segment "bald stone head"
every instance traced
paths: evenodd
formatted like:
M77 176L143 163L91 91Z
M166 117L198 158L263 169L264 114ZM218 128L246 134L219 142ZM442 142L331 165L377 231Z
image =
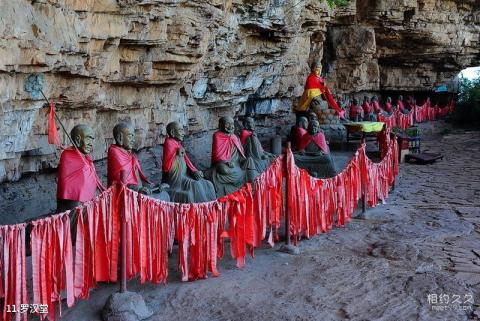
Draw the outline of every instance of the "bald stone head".
M311 68L311 72L318 76L320 76L321 72L321 64L318 62L313 62L310 67Z
M309 121L308 132L312 136L316 134L320 131L320 125L318 120L316 119Z
M125 122L120 122L115 126L113 130L113 134L115 141L116 145L121 147L127 150L132 150L134 143L134 129L132 125L132 124Z
M306 130L308 127L308 119L306 117L302 116L298 118L296 126L302 128Z
M234 122L233 118L228 116L224 116L219 119L219 129L223 132L227 134L233 134L234 130Z
M312 111L311 110L308 114L308 121L311 122L313 120L317 120L318 122L318 117L316 113Z
M248 116L244 118L243 122L244 128L248 130L254 132L256 127L255 126L255 122L253 118L249 116Z
M71 131L70 135L77 148L84 154L90 154L93 150L94 133L91 127L87 125L83 124L79 124L74 127Z
M177 122L170 122L167 126L166 128L167 134L169 137L181 142L184 140L184 136L185 136L183 127Z

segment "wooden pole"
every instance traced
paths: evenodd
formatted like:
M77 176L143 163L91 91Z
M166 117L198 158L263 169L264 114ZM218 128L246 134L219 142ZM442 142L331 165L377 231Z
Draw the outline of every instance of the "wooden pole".
M289 215L290 215L288 207L288 197L290 190L289 192L288 186L289 186L288 182L290 173L289 174L288 165L288 154L291 149L291 143L287 142L286 150L285 155L285 174L286 179L285 196L286 203L285 210L285 228L286 242L285 240L286 245L290 245L291 241L290 226L290 220Z
M392 184L391 191L394 191L395 189L396 178L394 174L394 176ZM397 139L396 135L392 134L390 134L390 138L394 140ZM395 162L392 163L393 168L392 170L394 173L395 166ZM393 153L397 153L398 151L394 150L396 151L393 151ZM397 145L398 147L398 144Z
M362 214L365 214L366 212L366 200L365 189L363 189L362 192Z
M122 202L120 214L121 222L121 249L120 253L121 259L121 271L120 288L120 292L123 293L127 292L127 285L126 266L127 262L126 257L127 257L126 252L127 252L126 231L125 206L125 202ZM121 170L120 175L122 185L126 185L125 184L127 178L127 174L126 170ZM125 195L123 191L123 194L121 199L125 199Z
M365 187L363 187L362 190L362 214L365 214L366 210L366 198ZM364 144L365 144L365 157L367 157L366 154L366 133L364 132L362 132L362 138L361 143Z

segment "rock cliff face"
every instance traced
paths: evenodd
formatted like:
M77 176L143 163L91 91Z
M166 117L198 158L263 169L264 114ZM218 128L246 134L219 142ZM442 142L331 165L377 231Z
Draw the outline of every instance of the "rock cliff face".
M39 90L57 102L58 114L69 131L78 122L94 126L96 137L94 159L105 158L106 148L112 141L111 129L118 120L130 120L135 124L138 148L154 146L162 142L167 122L177 120L184 124L192 138L193 153L204 153L210 150L210 135L221 115L244 114L246 109L255 110L262 120L262 132L271 135L289 120L289 111L301 94L309 63L323 57L323 63L330 72L328 79L336 91L344 93L385 90L423 90L438 82L443 82L466 66L479 64L479 38L480 18L478 1L386 0L353 0L350 6L332 12L321 0L76 0L18 0L0 2L0 182L18 180L22 174L56 167L60 152L47 144L46 129L47 109Z
M326 50L326 64L331 72L329 78L341 92L348 93L354 91L428 91L438 84L450 84L459 71L468 66L480 65L480 1L476 0L465 1L461 0L404 0L400 1L386 0L358 0L347 7L339 11L329 25Z

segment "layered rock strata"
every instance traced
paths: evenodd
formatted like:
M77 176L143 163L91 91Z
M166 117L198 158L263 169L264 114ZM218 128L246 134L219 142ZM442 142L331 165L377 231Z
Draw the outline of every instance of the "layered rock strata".
M479 32L480 18L478 1L428 0L356 0L346 7L333 11L321 0L170 0L166 1L154 0L18 0L0 2L0 182L18 180L22 175L56 168L60 151L47 144L46 127L47 108L39 90L57 102L58 114L68 131L77 123L86 123L94 126L96 137L94 159L105 158L107 146L113 141L111 130L118 120L133 121L136 131L136 143L139 148L155 146L162 143L167 123L176 119L185 125L194 142L192 153L208 154L210 147L210 135L222 115L243 114L246 110L255 111L260 119L259 130L263 137L272 136L290 121L290 109L301 94L310 62L323 58L324 70L329 72L328 80L334 91L346 94L365 91L374 92L381 90L424 90L449 79L464 67L479 64ZM63 134L62 142L69 143Z

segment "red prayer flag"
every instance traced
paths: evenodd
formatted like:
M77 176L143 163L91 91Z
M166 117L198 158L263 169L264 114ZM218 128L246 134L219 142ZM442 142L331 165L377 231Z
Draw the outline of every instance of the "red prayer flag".
M49 104L48 126L48 143L51 144L58 145L56 146L61 146L60 140L57 129L55 119L55 104L52 100Z
M0 299L0 320L5 321L27 321L27 313L20 313L19 308L21 304L28 304L27 285L26 259L25 242L25 230L26 224L21 224L0 226ZM17 312L13 311L16 307Z

